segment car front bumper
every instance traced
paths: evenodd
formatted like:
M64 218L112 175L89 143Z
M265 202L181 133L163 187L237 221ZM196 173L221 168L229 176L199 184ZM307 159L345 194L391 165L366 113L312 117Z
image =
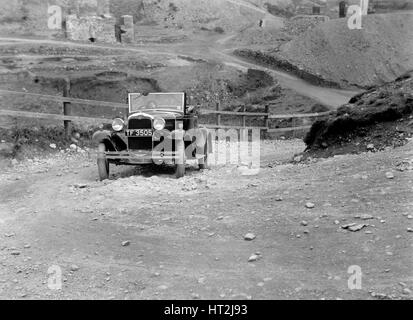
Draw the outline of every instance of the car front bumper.
M151 163L160 164L164 163L167 164L175 164L179 163L178 153L174 151L168 152L160 152L148 150L135 150L133 151L111 152L110 151L97 153L97 158L104 157L110 162L122 164L129 164L133 165L146 164L153 164Z

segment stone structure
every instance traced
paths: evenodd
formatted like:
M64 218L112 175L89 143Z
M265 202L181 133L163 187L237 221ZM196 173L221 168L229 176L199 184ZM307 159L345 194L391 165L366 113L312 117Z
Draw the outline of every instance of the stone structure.
M67 15L65 20L66 32L66 36L69 40L100 42L106 42L113 43L117 41L120 42L130 43L134 42L134 19L132 15L125 15L121 16L121 23L117 24L116 18L111 15L110 10L110 0L87 0L87 12L82 9L84 4L83 1L79 7L80 2L78 1L71 5L78 4L74 10L68 11L72 14ZM91 8L95 10L92 14ZM92 7L95 3L96 7Z
M80 17L74 14L66 16L66 37L71 40L83 41L102 42L116 42L115 33L115 18L107 18L96 16L90 16Z
M68 13L65 19L65 28L66 36L69 40L100 42L107 42L111 43L116 42L115 29L116 20L110 13L110 0L78 0L70 3L70 7L66 8Z
M121 25L121 41L125 43L130 43L134 42L134 21L133 16L129 15L122 15L123 25Z
M298 36L311 29L318 25L318 24L326 22L330 20L329 16L315 15L298 15L286 21L285 24L284 31L291 35Z
M347 13L349 6L354 5L360 5L360 0L340 0L338 1L328 1L327 3L329 14L330 17L335 18L345 18L347 15ZM364 14L372 14L376 12L379 5L383 5L386 1L373 0L369 0L368 3L367 12L363 13ZM394 6L397 1L393 2L392 2Z
M303 15L325 15L327 11L327 4L322 5L314 2L309 1L305 1L296 6L296 14Z

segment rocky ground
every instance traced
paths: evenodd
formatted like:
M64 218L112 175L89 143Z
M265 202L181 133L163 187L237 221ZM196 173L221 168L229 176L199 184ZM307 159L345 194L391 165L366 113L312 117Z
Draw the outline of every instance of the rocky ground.
M318 74L326 79L339 84L344 87L354 85L362 87L372 86L393 80L402 74L413 69L413 61L410 53L413 47L413 13L406 13L371 15L363 18L363 30L350 30L347 26L347 19L335 19L319 25L290 42L283 45L279 54L288 61L312 74Z
M385 85L376 87L355 96L346 104L339 108L324 120L316 121L305 139L307 146L305 156L330 156L336 154L341 154L363 152L367 150L374 151L395 147L405 144L413 135L413 73L409 72L392 82Z
M66 79L71 82L70 96L77 98L127 103L127 92L164 91L187 91L190 104L200 104L202 108L215 108L218 101L224 110L238 110L245 105L248 111L264 112L265 106L269 106L270 112L279 114L320 111L329 109L347 102L356 92L324 88L309 84L294 76L239 59L226 52L233 44L227 43L227 35L218 36L203 31L189 41L172 44L162 43L155 46L146 43L139 46L122 46L80 43L42 39L4 37L0 38L0 84L2 89L52 95L62 95ZM61 104L31 97L2 94L1 101L3 108L35 112L62 113ZM118 115L119 110L71 104L72 113L76 115L111 118ZM0 124L3 128L21 127L39 128L43 125L56 125L51 121L35 121L31 119L1 117ZM222 125L241 125L241 119L222 116ZM201 123L215 123L215 117L201 116ZM251 119L250 125L263 126L263 118ZM281 125L272 120L271 126L276 127Z
M412 261L412 166L405 166L402 172L397 163L413 156L412 142L394 150L356 155L338 156L324 160L312 160L310 164L293 164L288 161L305 147L299 140L262 144L261 171L255 176L243 175L244 169L232 165L220 166L201 172L189 166L186 178L175 180L169 168L137 169L120 167L114 170L110 180L98 182L95 160L82 151L74 149L22 161L14 161L2 170L0 182L0 234L2 241L0 248L0 297L16 299L52 298L57 299L80 298L103 299L299 299L411 299L413 286ZM349 266L360 266L362 273L362 286L360 290L349 290ZM62 271L62 290L50 290L48 284L57 267Z
M0 166L0 298L25 299L51 298L132 299L412 299L413 282L412 263L412 240L413 146L411 127L411 78L405 77L394 83L358 95L325 122L316 125L306 140L309 152L302 154L306 146L301 140L262 141L260 172L252 176L244 165L213 165L211 170L199 171L190 163L185 178L174 180L172 167L112 167L110 180L98 182L96 162L86 131L75 132L70 143L62 138L62 130L56 130L46 121L46 129L30 119L1 118ZM62 84L53 77L74 75L73 94L78 98L125 99L125 93L142 89L190 91L201 103L214 102L230 95L229 101L248 104L251 110L269 104L272 113L316 112L339 107L356 93L314 85L275 68L244 61L230 54L240 38L233 34L217 35L215 31L205 30L183 36L171 44L164 38L174 32L157 29L149 36L151 28L147 26L139 44L128 46L95 45L43 39L2 37L0 41L1 65L0 83L3 89L60 95ZM61 106L27 99L20 100L4 95L1 101L2 107L61 113ZM335 120L350 116L357 124L369 124L343 136L327 128L341 127ZM356 290L349 288L350 269L355 266L362 271L362 286ZM323 56L312 50L312 60L308 63L310 76L330 81L324 73L312 68ZM262 39L276 42L276 54L287 48L277 47L291 39L267 31ZM394 76L406 66L390 59L388 73L377 73L384 78ZM244 30L244 37L260 45L257 28ZM387 54L408 34L392 34ZM55 291L49 285L60 270L63 287ZM196 12L196 23L214 25L222 20L202 21L206 12ZM370 42L362 36L352 44L358 48ZM394 122L376 122L390 113ZM87 114L104 114L101 110L86 110ZM396 25L405 30L404 21L397 21ZM100 84L91 88L83 84ZM208 2L199 0L202 7Z
M250 60L290 72L315 84L327 86L346 88L367 88L392 81L404 73L413 69L413 62L411 56L413 41L413 15L411 11L406 12L372 15L363 18L363 30L350 30L347 26L347 19L333 19L312 27L304 25L305 32L295 25L297 21L289 20L283 30L260 30L256 28L251 28L244 31L232 41L239 47L234 53Z

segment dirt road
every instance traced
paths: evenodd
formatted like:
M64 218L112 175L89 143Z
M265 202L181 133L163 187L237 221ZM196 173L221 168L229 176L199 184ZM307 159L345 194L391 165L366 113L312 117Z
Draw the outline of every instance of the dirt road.
M249 62L244 61L241 59L237 58L232 55L225 52L217 52L222 59L223 63L232 66L241 70L245 70L249 68L253 68L265 71L272 75L279 83L284 88L291 89L303 96L308 97L325 105L335 108L347 103L350 99L360 91L337 89L317 86L295 76L282 71L265 67Z
M284 163L304 147L299 141L265 143L262 147L262 168L257 176L245 176L239 168L229 165L202 172L189 168L189 175L179 180L173 179L169 169L141 170L122 167L115 169L110 181L98 182L94 160L83 153L67 152L15 163L0 173L0 264L0 298L33 299L37 298L182 299L289 299L410 298L413 287L413 233L407 230L412 224L411 216L413 207L413 171L395 171L397 161L413 157L413 141L401 148L377 153L342 156L307 164ZM348 286L348 267L358 265L363 273L361 290L350 290ZM48 289L48 268L56 266L62 270L63 286L61 290ZM362 230L353 233L340 227L349 223L367 224ZM244 234L253 232L257 237L251 241L244 240ZM388 171L394 171L394 179L385 178ZM307 202L313 202L314 208L306 208ZM254 253L257 261L247 262Z
M359 92L355 91L335 89L313 85L291 74L278 70L263 67L253 63L244 61L230 54L232 50L225 46L225 42L232 36L217 36L203 39L202 37L192 42L178 43L174 45L170 44L166 45L162 44L157 44L143 45L139 47L135 47L104 44L92 44L53 40L47 39L31 39L15 37L0 37L0 45L8 45L12 42L26 44L37 44L62 45L73 47L88 48L114 49L133 53L150 55L151 54L157 55L162 54L177 59L180 54L194 59L215 60L241 70L246 70L249 68L264 70L269 73L285 88L291 89L303 96L311 98L327 106L334 108L346 103L353 96Z

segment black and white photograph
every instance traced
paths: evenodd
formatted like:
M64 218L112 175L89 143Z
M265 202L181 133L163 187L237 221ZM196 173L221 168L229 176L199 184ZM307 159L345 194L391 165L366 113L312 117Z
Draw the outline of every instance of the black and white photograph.
M210 318L246 319L256 312L251 307L254 302L289 300L413 300L413 0L0 0L0 300L104 300L165 301L152 309L154 317L163 319Z

